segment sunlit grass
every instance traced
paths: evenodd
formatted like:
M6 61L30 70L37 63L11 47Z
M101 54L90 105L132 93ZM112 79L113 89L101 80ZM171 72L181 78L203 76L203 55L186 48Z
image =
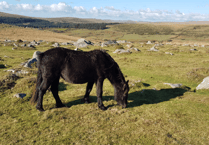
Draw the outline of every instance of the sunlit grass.
M14 80L15 86L0 92L0 144L93 144L208 144L209 140L209 118L208 114L209 106L209 90L202 90L194 91L197 85L201 82L203 78L209 75L208 67L209 57L208 48L197 47L197 51L190 51L190 47L166 45L157 47L160 52L147 52L153 45L140 44L137 42L132 45L142 51L129 54L117 54L111 53L117 49L113 46L103 47L115 60L119 65L126 79L130 81L129 85L130 87L128 102L128 108L122 109L113 98L114 91L112 86L108 80L104 80L103 95L104 105L109 107L105 112L97 108L96 88L94 86L90 96L91 104L82 104L81 99L85 95L86 84L78 85L67 83L61 78L59 88L59 95L62 101L67 107L58 109L54 108L55 102L51 92L47 91L44 97L43 103L45 112L40 112L36 110L34 106L30 104L30 100L35 84L36 74L23 75L19 79ZM8 46L4 47L2 42L0 49L0 64L8 64L7 68L0 68L0 81L4 79L9 73L4 71L13 68L24 69L19 64L32 57L34 51L44 51L50 49L50 44L43 43L34 50L24 50L22 49L12 50L12 46ZM185 87L174 89L163 83L182 83ZM26 97L22 99L12 97L17 93L26 93ZM87 48L82 48L83 52L102 48L94 46L90 46ZM92 33L92 38L95 32L92 30L85 33ZM164 54L171 51L174 55ZM122 45L126 50L126 44L122 44ZM188 91L186 87L192 88ZM79 29L76 33L81 32Z

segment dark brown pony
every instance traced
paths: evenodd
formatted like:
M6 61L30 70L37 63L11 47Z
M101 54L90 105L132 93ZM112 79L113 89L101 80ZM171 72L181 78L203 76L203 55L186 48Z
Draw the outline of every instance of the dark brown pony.
M102 95L103 81L107 78L111 83L114 87L115 91L114 98L124 109L127 105L127 101L128 95L129 90L128 81L126 82L122 73L118 65L109 54L101 50L95 50L87 52L77 51L67 49L58 47L59 48L54 48L46 51L38 55L38 72L36 88L35 92L31 100L32 103L38 102L36 108L40 111L44 111L42 103L43 101L43 96L48 88L51 86L51 91L56 101L56 107L63 107L65 106L61 101L58 95L58 87L60 76L66 81L71 83L80 84L87 83L86 93L83 99L85 103L90 103L89 96L92 89L94 83L96 84L96 88L98 107L103 110L107 109L103 104L102 99Z

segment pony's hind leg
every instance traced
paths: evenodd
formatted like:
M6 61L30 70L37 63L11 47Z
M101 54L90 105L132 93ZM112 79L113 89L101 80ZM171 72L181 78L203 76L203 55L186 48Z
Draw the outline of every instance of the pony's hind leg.
M85 95L83 99L84 103L91 103L89 99L89 95L92 89L94 82L88 82L87 84L86 91Z
M59 108L64 107L66 106L62 103L58 94L58 90L59 80L59 76L58 78L54 80L51 86L51 91L56 101L56 108Z
M38 102L36 106L36 110L37 109L40 111L44 111L43 107L43 103L42 105L43 101L43 95L47 92L45 91L49 88L50 84L50 81L48 79L44 78L39 88L38 101Z

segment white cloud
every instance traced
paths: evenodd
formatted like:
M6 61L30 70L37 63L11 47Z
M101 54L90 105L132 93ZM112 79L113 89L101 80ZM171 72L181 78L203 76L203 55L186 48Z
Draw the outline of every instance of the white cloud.
M152 10L149 8L145 9L141 9L137 11L127 10L123 10L115 9L114 6L107 6L99 8L95 7L93 7L89 10L82 6L76 6L72 7L69 5L65 3L61 2L56 4L47 5L43 5L37 4L39 5L25 4L18 4L14 5L10 4L5 1L1 1L3 2L0 2L0 11L10 13L24 15L39 17L51 17L49 16L58 17L72 17L93 18L103 19L124 20L145 21L207 21L209 18L209 14L199 14L189 13L185 14L185 13L178 10L174 12L169 10Z
M6 1L2 1L1 3L0 1L0 9L6 9L10 8L10 6Z

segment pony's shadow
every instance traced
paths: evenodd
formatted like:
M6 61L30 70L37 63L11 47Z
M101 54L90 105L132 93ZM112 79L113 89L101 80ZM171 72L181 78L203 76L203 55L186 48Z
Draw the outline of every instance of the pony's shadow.
M177 97L181 98L185 92L189 91L191 89L188 87L186 88L172 88L157 90L149 89L145 89L140 91L136 91L128 95L128 100L131 101L127 104L127 108L130 108L140 106L144 104L153 104L160 103L165 101L169 101L170 99L177 98ZM83 104L85 103L82 100L83 96L79 96L76 100L65 103L66 106L69 107L74 105ZM114 96L103 96L103 101L105 101L114 100ZM90 101L93 102L97 102L97 97L95 96L90 96ZM107 108L110 107L115 106L113 105L108 105Z
M143 105L144 104L153 104L160 103L165 101L169 101L170 99L177 98L177 97L181 98L181 96L183 96L185 92L189 91L191 89L188 87L184 87L186 88L172 88L157 90L149 89L145 89L141 91L137 91L129 94L128 100L131 100L127 107L130 108Z
M70 107L74 105L84 104L83 97L85 96L80 96L75 98L79 98L77 99L76 100L65 103L66 107ZM90 102L92 103L96 103L97 101L97 96L89 96ZM115 99L114 98L114 96L103 96L103 101L107 101ZM111 107L114 105L109 105L105 107L109 108L107 107Z

